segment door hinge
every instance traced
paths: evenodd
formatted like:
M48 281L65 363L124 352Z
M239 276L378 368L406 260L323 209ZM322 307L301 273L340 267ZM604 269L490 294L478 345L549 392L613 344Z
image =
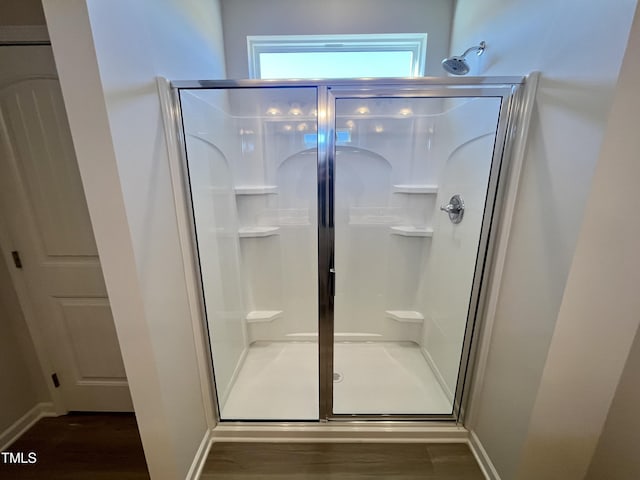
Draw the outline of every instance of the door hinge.
M57 388L61 385L60 384L57 374L58 373L53 373L51 376L54 387Z
M21 269L22 269L22 264L20 256L18 251L12 251L11 254L16 268Z

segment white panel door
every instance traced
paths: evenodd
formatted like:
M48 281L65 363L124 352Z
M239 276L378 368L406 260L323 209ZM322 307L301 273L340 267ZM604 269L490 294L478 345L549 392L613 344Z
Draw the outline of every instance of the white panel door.
M28 306L30 326L41 340L51 372L57 374L64 409L83 411L132 411L132 405L121 355L73 147L52 53L50 46L1 46L0 51L0 212L6 230L2 247L6 257L11 258L11 251L18 251L23 267L14 269L14 278L26 286L26 292L20 300Z

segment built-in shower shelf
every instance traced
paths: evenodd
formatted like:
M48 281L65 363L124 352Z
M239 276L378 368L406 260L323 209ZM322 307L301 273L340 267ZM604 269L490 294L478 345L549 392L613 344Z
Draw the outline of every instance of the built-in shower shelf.
M278 187L274 185L245 185L241 186L235 186L235 195L252 195L273 194L277 194Z
M252 311L247 314L246 319L247 323L255 323L270 322L282 316L283 311L279 310L271 311L273 310L269 310L263 311L260 310L256 311Z
M280 228L276 226L253 226L249 227L243 227L238 230L239 238L256 238L272 236L278 234Z
M392 226L390 229L392 234L397 235L408 237L432 237L433 233L433 229L428 227L406 226Z
M393 186L393 193L416 194L437 194L438 190L438 186L429 184L397 184Z
M391 311L385 311L385 315L389 318L402 323L423 323L424 317L420 312L414 311L402 311L395 310Z

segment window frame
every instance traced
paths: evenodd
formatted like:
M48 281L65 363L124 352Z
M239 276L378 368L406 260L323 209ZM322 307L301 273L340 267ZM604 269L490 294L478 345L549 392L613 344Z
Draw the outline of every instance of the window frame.
M265 53L293 53L316 52L355 52L408 51L412 53L411 77L424 76L426 60L427 33L403 33L401 34L366 34L332 35L257 35L247 36L247 45L249 72L249 79L261 79L260 66L260 54Z

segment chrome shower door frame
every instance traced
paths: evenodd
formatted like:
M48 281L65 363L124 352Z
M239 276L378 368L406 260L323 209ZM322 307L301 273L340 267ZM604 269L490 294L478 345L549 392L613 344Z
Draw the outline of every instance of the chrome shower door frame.
M429 420L461 422L466 399L464 395L468 372L472 363L472 339L477 334L478 316L482 310L484 297L482 287L488 277L492 248L490 232L496 221L502 192L499 188L501 177L507 170L503 161L508 143L510 120L516 107L517 95L521 81L495 85L482 82L461 84L457 79L410 80L397 84L386 84L382 80L358 86L344 85L327 85L326 125L318 125L318 130L326 133L326 159L318 159L319 201L319 257L327 261L319 265L319 295L321 306L319 319L320 367L320 420L336 421L396 420L401 421ZM481 97L501 98L485 204L464 336L452 413L448 415L438 414L333 414L333 357L335 317L334 312L335 276L339 274L335 267L335 232L334 215L336 155L335 134L336 117L335 104L340 99L400 98L477 98Z
M317 176L318 215L319 385L319 422L335 421L357 423L387 421L408 422L428 420L463 423L466 405L468 401L469 373L473 367L479 329L479 318L482 314L487 293L482 287L489 279L496 235L491 234L496 228L501 210L501 202L506 188L507 162L523 101L524 77L422 77L418 78L384 79L278 80L215 80L171 81L176 117L180 115L181 109L179 95L180 90L315 87L317 92L318 136L326 141L318 141ZM334 204L335 182L335 101L341 98L373 98L377 97L436 98L485 97L500 97L501 101L480 237L452 414L389 415L333 414L333 400L334 298L335 280L334 252L335 248ZM183 142L182 119L176 118L182 154L186 159L186 147ZM253 421L242 422L222 420L217 407L215 422L235 425L251 425ZM271 424L289 426L291 421L265 421ZM209 372L215 388L212 358ZM294 422L298 424L316 424L312 422Z

